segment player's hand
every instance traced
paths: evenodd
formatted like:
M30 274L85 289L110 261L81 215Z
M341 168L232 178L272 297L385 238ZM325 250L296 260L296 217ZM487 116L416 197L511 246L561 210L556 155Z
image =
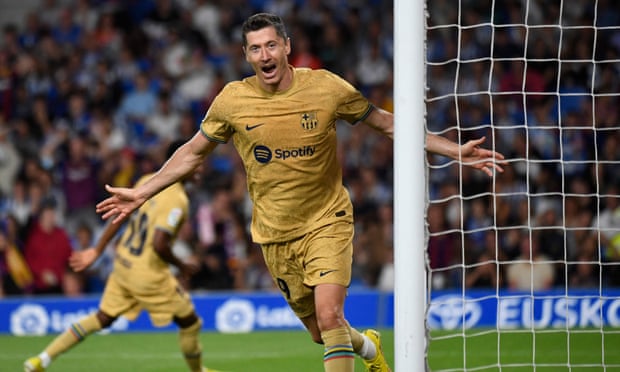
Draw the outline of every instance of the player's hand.
M478 169L484 172L489 176L493 175L492 168L502 173L503 171L502 165L508 164L504 160L504 155L500 153L479 147L486 139L484 136L478 139L470 140L461 146L461 159L463 163L476 169Z
M72 269L76 272L82 271L91 265L98 257L96 249L92 248L87 249L82 251L77 251L73 252L69 259L69 264Z
M103 219L107 219L113 216L117 216L111 221L114 223L120 223L125 219L145 201L139 199L135 194L135 189L131 188L115 187L105 185L106 190L112 195L96 205L96 212L101 213Z

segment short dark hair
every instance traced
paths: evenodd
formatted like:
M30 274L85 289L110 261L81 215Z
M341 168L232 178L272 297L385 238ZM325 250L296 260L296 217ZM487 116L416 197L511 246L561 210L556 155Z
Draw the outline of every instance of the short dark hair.
M279 15L268 13L258 13L253 15L246 19L242 26L242 30L243 46L247 46L247 40L246 35L250 32L259 30L268 27L274 27L278 36L282 37L285 41L288 38L285 26L283 21Z

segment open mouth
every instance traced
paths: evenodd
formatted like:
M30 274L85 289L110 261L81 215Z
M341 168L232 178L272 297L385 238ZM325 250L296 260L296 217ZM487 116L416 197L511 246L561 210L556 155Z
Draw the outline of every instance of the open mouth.
M264 66L260 69L266 74L270 74L274 72L276 68L276 65L267 65L265 66Z

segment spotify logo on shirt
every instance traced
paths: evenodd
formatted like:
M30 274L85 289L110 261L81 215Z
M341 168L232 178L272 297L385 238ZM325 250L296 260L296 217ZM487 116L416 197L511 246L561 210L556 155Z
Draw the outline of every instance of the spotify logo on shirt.
M282 149L275 149L272 153L272 150L266 146L262 145L256 145L253 150L255 158L258 162L265 164L269 162L275 154L275 158L285 160L292 158L296 158L309 157L313 156L315 152L316 146L313 145L296 148Z

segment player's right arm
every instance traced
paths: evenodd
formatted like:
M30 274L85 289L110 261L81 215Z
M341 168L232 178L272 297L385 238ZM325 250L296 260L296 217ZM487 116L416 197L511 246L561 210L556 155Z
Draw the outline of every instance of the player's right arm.
M104 251L108 244L117 233L122 225L122 222L109 222L104 230L95 247L91 247L82 251L77 251L73 252L69 259L69 265L76 273L84 270L92 264Z
M97 213L103 213L102 218L105 219L115 216L113 222L116 223L120 222L141 206L144 202L170 185L192 174L195 168L199 166L207 155L217 146L217 142L208 140L203 133L199 131L188 141L176 150L176 151L153 176L139 186L132 188L113 187L106 184L106 190L112 195L98 204L96 208Z

